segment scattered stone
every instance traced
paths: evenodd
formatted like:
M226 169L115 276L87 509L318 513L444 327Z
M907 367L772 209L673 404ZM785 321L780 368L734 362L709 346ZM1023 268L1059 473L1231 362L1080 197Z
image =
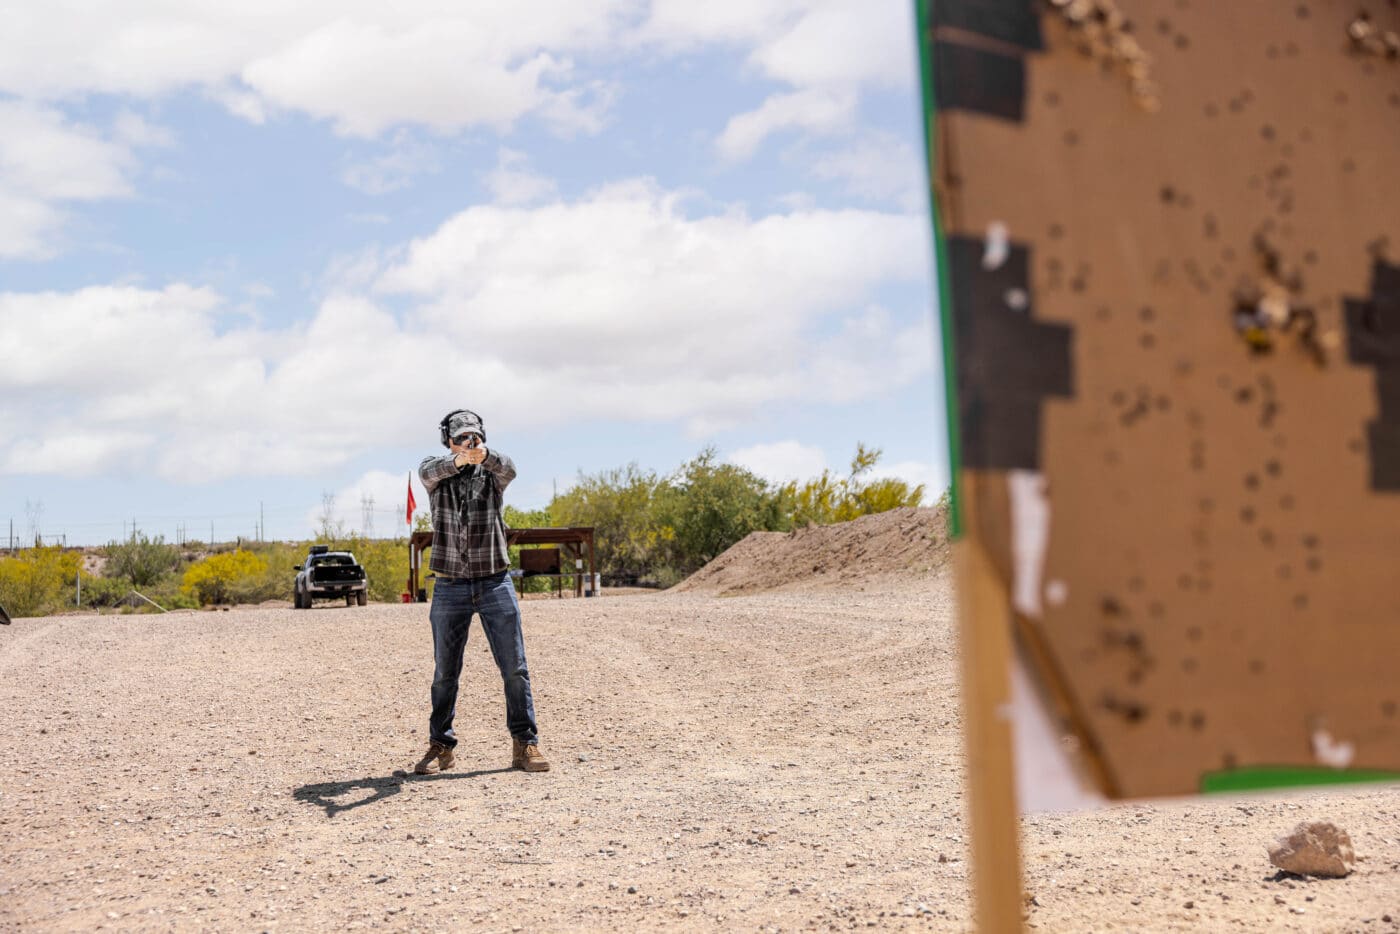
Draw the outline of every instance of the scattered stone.
M1270 862L1280 869L1297 875L1336 878L1346 877L1352 869L1350 865L1356 860L1351 839L1347 833L1330 822L1314 821L1301 823L1288 835L1279 838L1269 850Z

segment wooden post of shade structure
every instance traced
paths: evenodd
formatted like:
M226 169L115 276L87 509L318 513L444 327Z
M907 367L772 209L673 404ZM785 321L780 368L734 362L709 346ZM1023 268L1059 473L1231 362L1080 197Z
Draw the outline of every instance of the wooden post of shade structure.
M568 570L572 572L576 596L583 597L582 558L586 547L591 567L595 539L593 527L546 527L542 528L507 528L506 533L507 545L511 547L521 545L556 545L573 558L574 566ZM431 530L411 533L409 540L410 555L409 568L411 592L416 595L421 588L420 572L422 563L422 552L431 547L433 538ZM562 582L563 572L556 579Z

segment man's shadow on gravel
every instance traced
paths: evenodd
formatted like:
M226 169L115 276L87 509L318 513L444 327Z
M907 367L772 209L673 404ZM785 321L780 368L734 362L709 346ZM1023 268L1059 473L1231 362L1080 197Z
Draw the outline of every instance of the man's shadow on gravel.
M406 781L414 783L435 781L468 779L515 771L509 767L483 769L467 772L435 773L427 775L417 775L399 770L389 776L379 777L374 776L347 781L310 784L294 789L292 795L295 800L322 807L330 819L340 813L390 798L398 794ZM361 789L373 792L368 796L346 801Z

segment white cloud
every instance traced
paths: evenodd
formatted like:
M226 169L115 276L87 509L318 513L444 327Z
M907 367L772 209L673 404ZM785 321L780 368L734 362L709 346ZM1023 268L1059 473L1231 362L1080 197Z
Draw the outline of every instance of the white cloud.
M24 102L0 100L0 257L38 258L50 254L65 216L62 204L122 197L131 194L129 176L135 161L129 145L105 140L95 128L70 121L57 110Z
M867 478L872 480L888 478L902 480L913 485L925 485L922 505L933 505L949 486L949 471L947 466L920 461L907 460L888 464L878 464L867 473Z
M167 148L175 145L176 140L175 135L169 128L153 124L140 115L128 110L119 113L113 121L112 136L115 141L131 147Z
M852 127L856 111L856 98L853 92L843 90L808 89L770 96L757 109L736 115L729 120L715 143L720 153L726 160L737 161L749 158L769 135L783 130L798 129L814 134L827 135Z
M699 4L691 0L652 0L646 20L637 31L636 38L641 42L683 47L706 43L752 43L791 24L795 17L808 4L808 0L712 0Z
M373 533L378 536L406 534L409 530L406 522L407 486L412 483L417 515L429 510L428 494L418 478L409 471L394 473L382 470L372 470L365 473L352 483L334 492L327 491L331 497L329 515L325 499L306 510L304 517L308 527L319 530L327 517L333 526L338 525L347 532Z
M803 156L811 161L811 172L818 177L842 182L849 192L872 202L894 204L906 211L921 210L926 203L926 175L923 168L923 155L907 142L887 133L870 133L845 148L821 154L812 159L808 153Z
M773 483L783 483L794 480L806 480L820 475L828 467L826 457L822 449L813 445L806 445L794 440L758 444L734 451L726 457L727 461L736 464Z
M823 450L815 445L809 445L793 440L787 440L753 445L733 452L726 457L727 461L746 468L768 481L778 484L794 481L804 482L819 476L831 467ZM879 463L865 475L864 480L897 479L915 485L925 485L924 504L933 504L948 485L948 467L915 460L905 460L893 463ZM845 462L832 471L839 476L844 476L849 468Z
M599 89L590 81L575 81L569 56L605 47L635 15L635 0L537 0L525 16L516 5L409 0L389 5L369 0L308 0L294 4L255 0L232 4L210 0L169 3L139 0L94 5L73 0L52 0L7 17L0 39L0 92L22 97L55 100L93 93L153 97L192 87L201 88L238 115L260 124L271 111L296 110L331 122L341 133L371 137L392 126L411 123L448 131L473 126L504 127L533 112L569 131L598 126Z
M722 0L700 4L685 0L654 0L647 19L634 35L634 41L683 50L705 44L726 44L748 50L748 67L765 78L787 86L768 95L758 107L731 117L715 144L723 157L733 162L751 157L770 134L794 129L810 136L855 130L859 96L869 88L912 87L916 70L912 4L903 0L873 0L856 4L845 0Z
M914 324L901 327L887 310L878 306L870 306L860 312L843 316L839 333L817 343L812 350L812 376L822 384L824 397L837 402L849 402L877 395L885 384L905 385L928 372L931 367L934 350L932 326L927 316L920 316Z
M737 206L701 216L686 216L683 196L642 181L606 187L576 201L525 207L482 205L457 214L426 238L359 258L357 279L348 275L305 323L270 328L255 317L231 315L228 301L209 290L176 284L161 290L111 286L61 293L0 293L0 391L13 422L0 473L148 472L188 482L237 475L316 474L384 445L413 443L429 437L442 408L469 400L493 423L537 426L582 416L699 426L743 422L759 407L781 401L841 401L887 394L928 368L933 354L926 330L870 304L874 291L889 282L918 280L927 264L923 218L867 211L795 211L752 218ZM385 297L412 307L401 313L382 304Z
M441 165L436 147L413 138L407 131L399 130L385 152L371 159L350 164L342 173L341 178L344 184L365 194L378 196L408 187L419 176L440 171Z
M556 185L553 180L529 170L527 157L524 153L501 147L496 168L486 175L484 183L495 201L504 205L521 205L540 201L552 197L556 192Z
M770 77L798 87L821 87L900 86L910 83L913 75L914 39L913 4L902 0L863 0L860 4L841 0L820 0L808 4L789 29L767 38L756 47L750 59Z

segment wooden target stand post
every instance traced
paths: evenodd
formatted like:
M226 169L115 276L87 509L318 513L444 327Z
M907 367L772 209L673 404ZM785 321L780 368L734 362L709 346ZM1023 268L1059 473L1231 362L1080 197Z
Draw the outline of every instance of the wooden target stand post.
M953 539L957 588L968 816L971 833L973 895L977 928L986 934L1014 934L1023 930L1021 848L1011 721L1009 717L1013 655L1011 607L1008 592L980 543L962 533L969 524L976 528L975 506L977 478L960 471L957 408L957 381L947 256L939 214L937 151L930 0L914 0L921 67L929 177L933 191L933 226L950 462L952 466L949 526Z
M954 544L959 620L962 700L966 755L966 783L971 841L975 914L978 930L987 934L1022 931L1023 903L1019 814L1016 794L1012 726L1009 716L1013 654L1011 608L1005 586L984 550L975 539L962 534ZM976 520L963 506L976 498L970 495L960 501L962 523ZM971 492L976 480L964 476L962 492Z

